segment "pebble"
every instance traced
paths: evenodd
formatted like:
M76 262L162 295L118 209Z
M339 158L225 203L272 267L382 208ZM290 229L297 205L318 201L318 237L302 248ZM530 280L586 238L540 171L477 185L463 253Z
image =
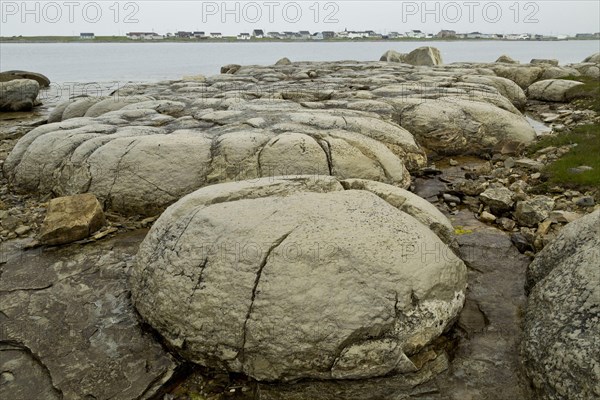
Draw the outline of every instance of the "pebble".
M514 167L515 166L515 162L514 158L510 157L504 161L504 166L509 169Z
M503 217L499 219L498 218L497 222L504 230L509 231L513 231L516 226L516 222L509 218Z
M448 203L454 203L459 204L461 203L461 199L458 197L450 194L444 193L443 196L444 201Z
M592 207L595 205L595 201L593 197L589 196L585 196L577 199L575 201L576 204L581 207Z
M581 216L580 214L573 212L557 210L558 211L552 211L550 214L549 218L553 220L554 221L561 223L569 223L574 221L580 218Z
M568 171L573 174L580 174L589 171L593 170L593 168L588 166L578 166L580 167L573 168L569 168L569 170Z
M27 226L22 226L15 229L15 233L19 236L22 236L26 234L31 231L31 227Z
M496 219L496 217L492 214L486 211L483 211L480 216L480 220L484 222L491 223L495 221Z
M459 162L453 159L451 159L450 158L449 163L451 166L455 166L459 165Z

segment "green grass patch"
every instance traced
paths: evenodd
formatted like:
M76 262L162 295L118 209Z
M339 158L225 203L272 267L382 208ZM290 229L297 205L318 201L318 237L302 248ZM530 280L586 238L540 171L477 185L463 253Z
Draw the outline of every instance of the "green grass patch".
M557 135L543 138L527 150L532 154L540 149L552 146L556 147L573 144L574 145L570 151L556 161L546 166L543 172L548 184L558 184L575 188L583 188L587 187L600 188L600 124L592 124L576 127L570 132L561 133ZM594 169L578 173L574 173L570 170L581 166L588 166Z
M571 76L564 79L582 82L584 84L569 89L566 94L567 98L579 108L590 109L600 113L600 80L594 78L582 76L576 77Z

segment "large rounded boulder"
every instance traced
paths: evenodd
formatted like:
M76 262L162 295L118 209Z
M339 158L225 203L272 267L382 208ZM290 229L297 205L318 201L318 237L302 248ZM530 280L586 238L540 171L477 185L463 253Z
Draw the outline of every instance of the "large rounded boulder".
M565 102L569 100L568 95L569 88L570 89L584 84L582 82L559 79L548 79L546 80L538 81L527 88L527 95L532 99L544 101L559 102Z
M535 137L535 131L523 116L502 109L486 102L474 101L453 97L442 97L435 100L406 98L408 99L391 100L396 107L395 120L403 127L412 133L420 144L427 149L443 154L482 154L490 152L494 148L508 142L530 143Z
M230 110L197 112L194 116L180 116L188 106L182 102L167 100L152 100L129 104L119 103L120 109L94 117L78 117L38 127L19 140L4 164L4 172L16 191L69 195L93 192L106 208L126 214L154 215L190 192L209 184L271 176L290 176L306 174L368 179L405 187L411 183L407 165L423 166L427 158L410 133L393 123L381 120L371 113L349 110L315 110L309 113L293 103L282 101L261 102L254 101ZM64 110L75 109L78 114L94 111L94 107L106 108L105 99L90 107L87 100L72 103ZM282 108L288 104L296 107Z
M440 51L436 47L423 46L412 51L406 54L400 53L393 50L388 50L381 56L380 61L397 62L404 63L416 66L433 66L440 65L443 63Z
M44 75L39 73L27 71L15 70L0 72L0 82L6 82L19 79L23 79L34 80L38 83L41 88L47 88L50 84L50 80Z
M522 348L526 371L540 399L568 399L579 400L600 398L600 348L598 338L600 330L600 210L567 225L555 240L541 251L529 267L527 273L527 288L530 292L525 318L524 337Z
M430 228L432 220L449 227L448 221L405 195L406 191L390 186L386 189L376 185L372 192L367 182L344 182L325 175L290 179L276 178L209 186L187 196L167 209L154 225L140 248L131 279L133 298L140 315L183 357L198 364L245 374L262 381L289 381L303 378L326 379L359 379L407 373L414 377L426 363L444 351L431 345L454 321L463 305L466 286L466 266ZM385 197L395 200L396 205L386 202Z
M0 111L10 112L29 111L36 105L36 99L39 92L40 86L35 80L25 79L16 79L5 82L0 82Z

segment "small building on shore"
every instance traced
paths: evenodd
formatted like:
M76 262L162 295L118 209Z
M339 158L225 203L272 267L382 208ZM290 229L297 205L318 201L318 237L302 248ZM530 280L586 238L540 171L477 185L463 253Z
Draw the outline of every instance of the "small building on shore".
M420 30L412 30L408 32L406 32L406 37L411 38L416 38L418 39L427 37L426 36L426 34Z
M441 30L441 31L437 33L436 37L439 38L456 38L457 36L457 35L456 31L452 30Z
M201 39L206 37L204 31L194 31L192 35L193 35L194 38Z
M241 33L237 36L237 40L249 40L251 39L251 35L248 33Z
M265 37L264 32L263 30L259 29L254 29L252 33L252 37L256 39L261 39Z
M222 34L223 33L217 32L211 32L210 34L210 38L213 39L221 39L223 37Z
M80 39L85 40L94 40L95 38L95 34L93 33L80 33Z
M310 40L311 38L311 33L308 31L299 31L298 34L300 40Z
M154 40L163 39L164 37L154 32L128 32L130 33L126 33L126 37L132 40Z

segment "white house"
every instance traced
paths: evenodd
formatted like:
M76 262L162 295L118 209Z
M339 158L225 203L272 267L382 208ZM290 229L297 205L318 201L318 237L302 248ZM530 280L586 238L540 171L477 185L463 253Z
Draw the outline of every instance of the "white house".
M80 33L80 39L87 40L91 40L95 39L95 34L93 33Z
M248 33L241 33L237 36L237 40L250 40L251 38L250 34Z
M311 39L311 35L309 31L299 31L298 33L299 37L298 38L302 40L309 40Z
M257 38L255 39L260 39L264 38L264 31L260 29L254 29L252 33L252 37Z
M366 32L356 31L349 31L347 37L350 39L357 39L362 38L366 38L370 35Z
M412 30L408 32L406 32L406 37L411 38L425 38L426 36L427 35L423 32L419 30Z
M192 35L193 35L194 38L204 38L205 36L205 32L203 31L194 31Z
M221 39L223 37L221 33L219 32L211 32L210 35L211 38L214 39Z
M311 38L313 39L311 40L323 40L324 38L323 33L321 32L317 32L313 34Z
M163 39L163 36L157 34L153 32L131 32L126 34L126 35L129 39L136 40L148 40Z

